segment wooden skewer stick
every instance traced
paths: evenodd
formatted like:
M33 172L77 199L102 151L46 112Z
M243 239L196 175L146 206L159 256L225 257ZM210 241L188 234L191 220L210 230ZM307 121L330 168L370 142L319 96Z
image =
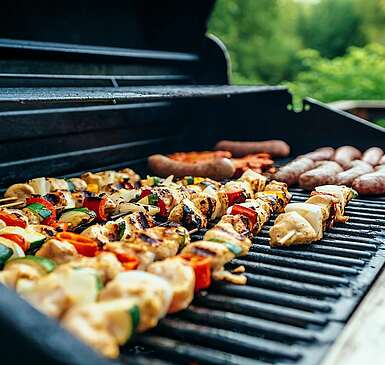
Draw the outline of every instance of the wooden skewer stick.
M285 244L294 234L295 236L296 230L290 230L285 236L278 240L278 242L281 244Z
M193 229L188 232L190 235L197 232L198 231L200 230L198 228L194 228L196 229Z
M18 201L14 202L6 204L2 204L1 203L0 208L7 208L19 206L22 204L24 204L24 202L22 201Z
M12 202L18 200L18 197L7 197L9 198L4 198L0 199L0 204L5 203Z

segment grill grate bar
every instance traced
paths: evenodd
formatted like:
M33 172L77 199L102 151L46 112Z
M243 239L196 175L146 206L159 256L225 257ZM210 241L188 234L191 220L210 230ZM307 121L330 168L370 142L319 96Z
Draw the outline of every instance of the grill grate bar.
M256 273L265 274L286 278L288 277L302 281L324 285L334 286L335 285L348 285L349 281L348 279L343 278L325 274L315 273L308 272L304 270L288 268L284 267L277 267L273 265L269 264L255 262L251 262L245 261L238 259L232 261L232 266L237 266L241 265L245 266L247 270L251 270Z
M348 268L343 266L339 266L331 264L323 263L310 259L306 260L290 257L284 257L266 254L262 253L250 252L246 257L242 257L238 260L249 263L249 261L256 262L271 264L279 266L292 267L299 269L308 270L314 272L326 273L330 275L357 275L358 271L353 268Z
M270 246L257 244L253 244L250 250L252 252L260 252L265 253L271 255L275 255L289 257L314 260L321 262L331 263L336 265L349 266L353 265L357 266L361 266L365 265L365 261L358 259L349 258L323 254L301 250L286 249L282 248L270 248ZM268 241L267 237L265 241Z
M274 304L283 305L308 311L331 312L331 306L325 302L297 295L285 293L278 291L255 287L247 285L243 286L228 284L219 284L211 291L215 293L227 295L234 297L257 300Z
M245 357L209 348L203 346L199 346L189 343L191 341L183 342L167 338L163 336L149 334L145 334L140 336L137 341L140 345L155 349L162 352L170 355L174 358L180 359L183 363L187 363L187 360L199 362L208 363L215 365L261 365L272 364L261 360L252 359Z
M256 317L273 320L279 322L291 324L299 326L305 326L309 324L324 326L327 322L326 317L317 313L313 313L298 309L289 308L279 305L250 300L249 299L233 298L228 296L216 294L209 294L203 297L198 297L196 302L201 306L217 309L226 310L232 312L239 313Z
M161 322L159 326L155 331L165 332L172 338L175 334L179 340L181 338L190 341L196 342L199 344L209 341L219 349L225 350L231 347L233 352L244 355L255 357L266 358L270 357L275 358L284 358L292 360L298 360L301 356L300 352L291 346L269 340L221 329L211 327L203 325L198 325L184 320L166 319Z
M269 338L275 339L278 337L284 341L291 341L295 340L310 343L316 341L317 337L315 331L305 329L285 324L279 324L275 322L251 317L245 315L193 306L189 306L191 307L176 317L186 319L196 322L203 323L216 327L242 330L251 335L263 336Z

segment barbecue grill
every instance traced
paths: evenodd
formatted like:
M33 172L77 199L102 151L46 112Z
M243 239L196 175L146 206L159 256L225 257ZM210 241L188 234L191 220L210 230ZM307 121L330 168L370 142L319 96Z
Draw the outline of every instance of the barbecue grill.
M280 138L291 144L293 157L323 145L337 146L351 144L363 149L375 145L385 148L384 130L362 119L334 109L312 99L305 99L303 112L294 112L291 107L291 97L286 88L279 86L228 86L229 63L225 48L216 37L205 36L206 22L214 1L180 6L169 2L162 8L154 2L146 2L156 9L150 14L148 8L136 1L129 5L116 4L126 11L127 16L102 12L105 4L94 2L80 6L79 15L71 17L71 4L61 4L55 20L45 6L45 17L37 12L31 17L7 3L8 15L0 25L7 39L0 39L0 185L3 189L9 184L38 176L74 176L89 170L99 171L129 166L143 174L147 173L146 157L153 153L209 149L221 138L242 140ZM366 293L384 264L385 230L385 198L357 198L348 205L347 213L351 218L348 223L332 228L321 241L305 247L285 249L269 247L268 231L272 219L255 239L249 254L231 262L230 266L245 265L248 282L244 287L219 282L197 297L187 310L164 319L156 329L138 336L134 342L122 350L120 363L137 364L319 364ZM80 365L87 364L110 364L58 326L56 322L41 314L11 291L0 285L0 326L2 357L3 363L56 364ZM293 201L304 201L308 194L297 188L293 188ZM105 34L99 24L105 24L109 31ZM193 238L200 239L204 232L197 232Z

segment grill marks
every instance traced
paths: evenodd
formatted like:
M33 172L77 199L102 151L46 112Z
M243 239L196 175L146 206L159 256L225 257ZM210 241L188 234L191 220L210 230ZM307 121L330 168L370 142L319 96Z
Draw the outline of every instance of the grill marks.
M167 362L182 364L193 362L212 364L244 364L248 365L289 363L296 364L317 364L328 348L328 343L332 343L385 260L377 251L385 245L385 220L383 214L385 200L356 199L348 205L346 212L350 217L349 224L339 226L326 233L323 240L305 247L273 248L269 246L268 231L273 222L273 218L254 240L249 254L232 261L229 268L244 265L246 269L247 285L239 286L226 283L217 283L205 294L196 297L192 306L185 311L166 318L156 330L138 337L138 344L154 352L139 357L161 358ZM300 189L294 189L293 201L303 201L308 197ZM202 239L203 231L195 235L195 239ZM377 237L384 236L384 243Z

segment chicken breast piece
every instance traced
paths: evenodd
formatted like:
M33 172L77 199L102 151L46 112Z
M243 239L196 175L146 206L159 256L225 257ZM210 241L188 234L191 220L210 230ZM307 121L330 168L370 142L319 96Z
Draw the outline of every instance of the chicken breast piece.
M155 275L162 277L168 281L172 287L173 293L171 304L168 310L169 313L174 313L187 308L193 299L195 283L195 274L193 269L186 261L179 257L173 257L152 264L148 267L147 271Z
M58 264L63 264L71 261L75 259L80 257L76 249L72 244L65 241L54 239L50 239L44 243L36 253L36 256L40 256L48 258L54 260Z
M142 332L156 326L159 320L165 316L170 306L173 295L173 291L171 286L167 280L147 272L133 270L121 273L116 276L115 279L109 282L100 294L100 301L104 301L121 298L132 298L137 300L140 310L140 320L137 331Z
M274 247L275 246L287 246L299 244L309 243L315 241L317 238L317 233L309 222L296 211L280 214L275 221L274 226L269 230L270 240L270 245Z

